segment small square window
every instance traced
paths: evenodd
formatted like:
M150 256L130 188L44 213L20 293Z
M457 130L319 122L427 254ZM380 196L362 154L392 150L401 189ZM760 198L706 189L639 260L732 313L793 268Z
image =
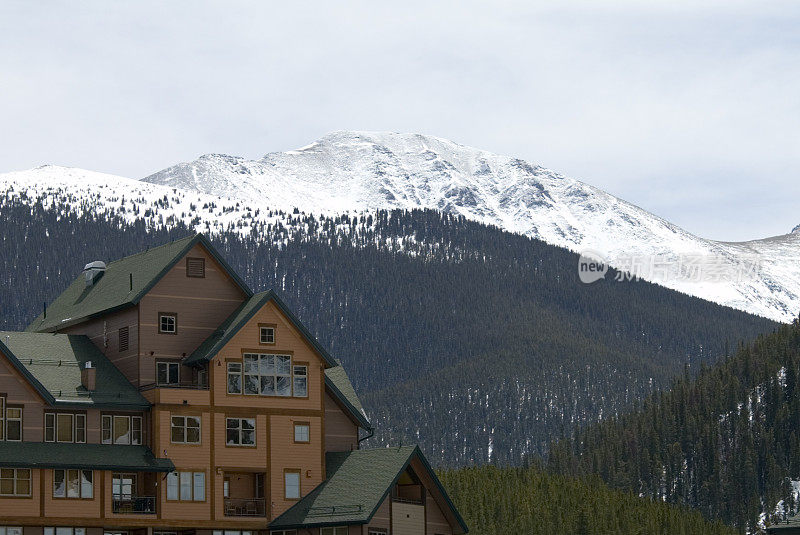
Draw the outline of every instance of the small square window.
M173 334L177 334L177 315L170 313L160 313L159 316L159 333Z
M297 443L310 443L310 425L304 422L302 423L294 423L294 441Z
M275 328L267 326L260 326L260 344L275 344Z

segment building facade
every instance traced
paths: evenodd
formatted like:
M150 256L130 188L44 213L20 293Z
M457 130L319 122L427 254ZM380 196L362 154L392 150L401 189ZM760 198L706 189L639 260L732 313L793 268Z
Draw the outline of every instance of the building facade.
M253 293L201 234L110 263L94 262L22 332L0 332L0 535L137 535L193 533L205 535L308 534L331 535L448 535L466 532L466 527L418 447L361 449L358 441L373 431L344 369L305 328L273 291Z

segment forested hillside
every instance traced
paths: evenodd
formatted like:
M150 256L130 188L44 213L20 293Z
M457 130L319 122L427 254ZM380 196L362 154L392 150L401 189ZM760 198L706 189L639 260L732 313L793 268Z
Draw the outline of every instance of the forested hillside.
M775 328L775 323L643 282L581 284L577 277L577 255L539 241L436 212L381 212L359 219L318 219L298 215L289 228L280 225L257 227L248 237L228 231L211 236L227 259L254 289L274 288L348 370L377 428L373 444L419 442L435 464L452 466L488 462L517 464L527 457L543 453L552 438L630 408L633 402L666 385L688 365L692 371L724 354L725 346ZM21 329L92 260L112 260L187 234L180 223L168 228L126 223L115 213L77 215L63 204L29 206L5 199L0 202L0 271L5 281L0 287L0 317L5 329Z
M797 505L791 482L800 479L800 322L790 325L741 347L723 363L702 371L696 379L687 376L679 379L669 391L655 395L646 400L638 411L591 426L579 434L574 441L563 440L550 451L549 468L556 472L575 475L597 474L610 485L660 500L696 507L711 518L717 518L744 528L754 528L762 511L773 514L796 509Z
M483 466L444 471L438 474L468 525L472 535L505 535L510 533L532 535L570 534L577 535L734 535L735 530L719 522L708 521L698 512L610 489L598 478L571 478L549 474L535 468L499 468L492 466Z

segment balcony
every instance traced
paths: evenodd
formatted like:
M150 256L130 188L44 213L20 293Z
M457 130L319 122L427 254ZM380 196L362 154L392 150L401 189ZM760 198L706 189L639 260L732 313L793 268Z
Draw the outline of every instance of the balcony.
M224 498L224 515L230 517L266 517L266 501L262 498Z
M151 403L156 404L160 403L171 404L208 405L210 402L210 393L208 384L193 383L158 384L153 383L139 386L140 393Z
M152 515L156 514L156 496L131 496L129 497L114 497L112 500L112 512L118 514L147 514Z

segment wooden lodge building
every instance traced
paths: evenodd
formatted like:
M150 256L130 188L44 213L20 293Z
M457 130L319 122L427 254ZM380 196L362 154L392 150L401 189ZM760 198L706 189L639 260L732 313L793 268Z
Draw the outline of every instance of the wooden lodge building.
M373 431L345 371L272 291L253 294L202 234L170 243L108 264L94 262L22 332L0 332L0 535L449 535L465 533L468 529L418 447L360 449L359 442Z

